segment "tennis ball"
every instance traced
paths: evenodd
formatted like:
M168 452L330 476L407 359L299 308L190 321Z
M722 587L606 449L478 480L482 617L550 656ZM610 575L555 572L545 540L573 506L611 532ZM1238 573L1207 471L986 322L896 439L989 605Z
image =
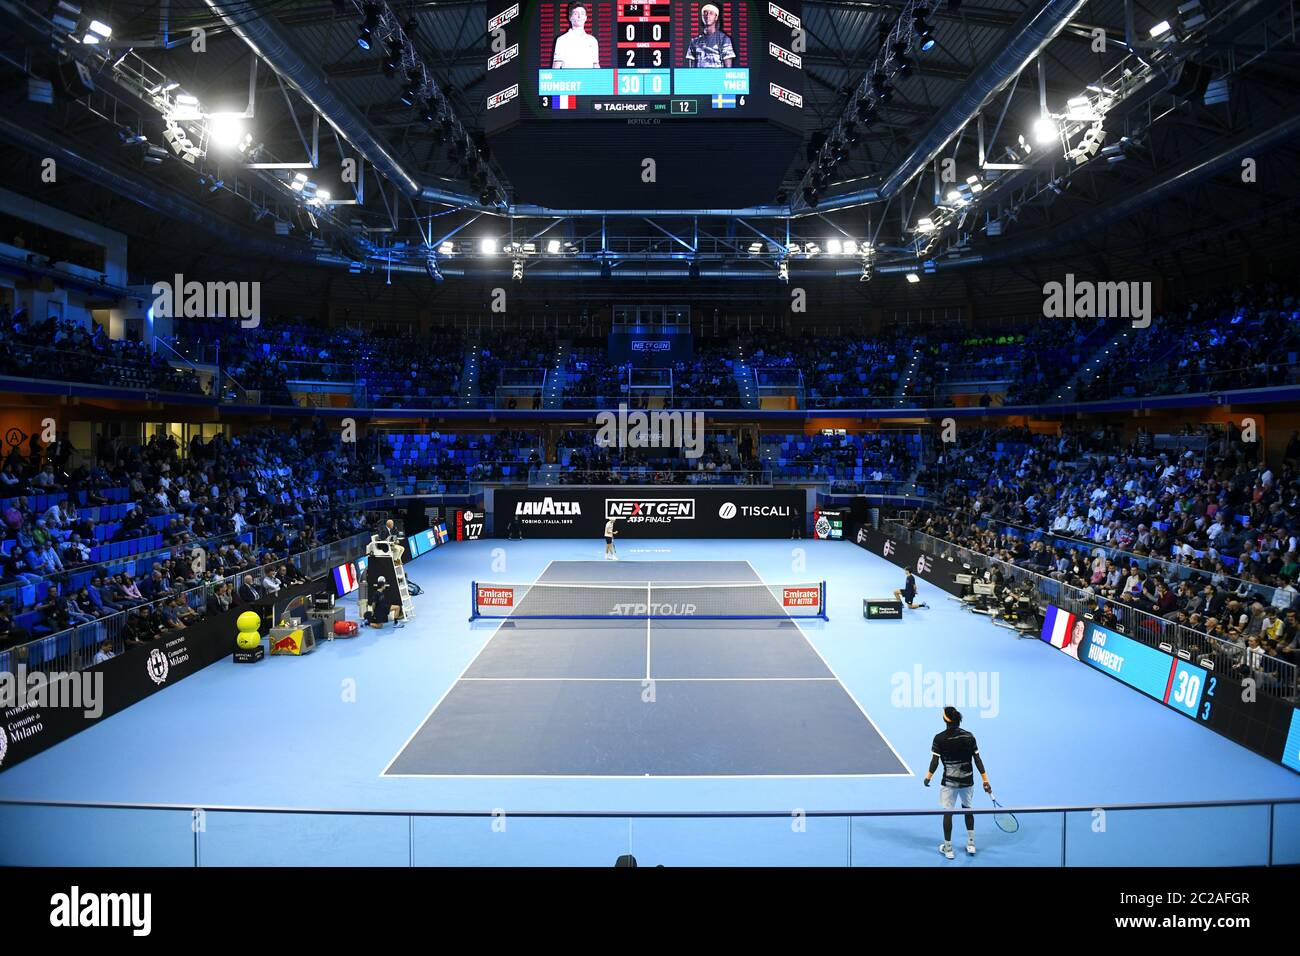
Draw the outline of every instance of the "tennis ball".
M250 650L257 647L261 642L261 635L255 630L241 630L237 636L237 644L241 649Z
M245 611L238 616L237 621L237 626L241 632L249 632L258 630L261 622L258 613L251 611Z

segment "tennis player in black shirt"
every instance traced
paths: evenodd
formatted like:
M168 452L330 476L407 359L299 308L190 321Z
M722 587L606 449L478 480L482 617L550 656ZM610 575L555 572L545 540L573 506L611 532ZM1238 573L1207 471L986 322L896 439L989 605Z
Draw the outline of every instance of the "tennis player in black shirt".
M962 715L955 707L944 707L943 717L948 727L935 737L932 746L932 759L923 783L928 787L941 760L945 769L941 780L940 801L942 808L952 810L959 798L964 809L971 809L973 792L973 764L980 772L985 792L991 794L992 790L974 736L960 727ZM938 849L951 861L955 855L951 844L953 813L944 813L943 818L944 841ZM966 850L969 855L975 855L975 815L967 812L965 819L968 835Z

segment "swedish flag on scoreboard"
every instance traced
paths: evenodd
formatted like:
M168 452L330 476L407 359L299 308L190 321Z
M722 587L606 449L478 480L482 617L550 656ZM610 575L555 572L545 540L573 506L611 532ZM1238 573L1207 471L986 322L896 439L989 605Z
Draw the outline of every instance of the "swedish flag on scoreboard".
M736 96L728 94L714 94L711 99L712 107L716 109L736 108Z

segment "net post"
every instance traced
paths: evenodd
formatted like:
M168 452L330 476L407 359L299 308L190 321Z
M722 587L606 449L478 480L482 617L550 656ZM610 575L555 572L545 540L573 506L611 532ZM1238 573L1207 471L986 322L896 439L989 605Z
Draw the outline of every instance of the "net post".
M476 581L471 580L471 615L468 621L471 623L480 617L477 607L477 602L476 598L477 588Z
M819 584L820 596L820 613L818 616L825 621L829 621L828 617L826 599L826 583L823 579Z

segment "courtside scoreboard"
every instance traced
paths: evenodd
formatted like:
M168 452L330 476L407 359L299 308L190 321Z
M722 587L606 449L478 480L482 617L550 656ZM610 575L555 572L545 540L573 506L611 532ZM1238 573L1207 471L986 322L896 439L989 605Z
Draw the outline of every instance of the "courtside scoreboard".
M531 116L565 119L615 119L630 120L769 119L797 129L804 106L802 0L546 0L523 4L489 0L486 129L492 133L518 120L525 107Z
M1300 711L1261 687L1269 675L1260 669L1234 668L1227 674L1159 649L1050 605L1045 612L1042 639L1090 666L1244 746L1300 772Z

